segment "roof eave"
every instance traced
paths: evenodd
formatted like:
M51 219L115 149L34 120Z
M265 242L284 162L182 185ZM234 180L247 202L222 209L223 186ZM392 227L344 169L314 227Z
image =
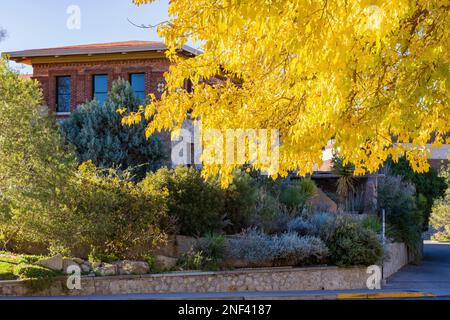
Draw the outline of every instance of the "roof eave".
M143 52L147 51L152 52L162 52L167 50L166 45L160 44L162 45L155 45L150 49L146 45L140 46L135 46L111 48L106 48L98 49L94 48L84 49L70 49L62 51L57 49L53 50L45 50L44 54L43 50L29 50L9 52L4 53L3 55L8 57L8 59L18 62L21 61L28 60L35 57L67 56L78 55L92 55L118 53L122 53ZM184 46L179 50L190 55L197 55L201 54L201 52L188 46Z

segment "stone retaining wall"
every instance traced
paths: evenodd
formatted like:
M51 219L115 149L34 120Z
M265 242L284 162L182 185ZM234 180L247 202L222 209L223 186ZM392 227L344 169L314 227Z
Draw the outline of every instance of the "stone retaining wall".
M276 268L254 269L241 269L234 271L174 273L139 276L91 277L83 277L81 281L81 290L67 290L67 277L52 280L34 281L0 281L0 296L63 296L124 294L189 292L193 293L204 292L269 291L323 290L337 290L366 289L366 282L369 276L365 267L344 268L332 267L311 267L307 268ZM384 263L383 278L387 278L399 270L411 261L405 244L399 243L387 245L389 260Z
M361 289L366 288L366 281L368 276L365 268L310 267L312 268L286 268L252 269L235 271L163 274L140 276L132 276L81 278L82 290L67 290L66 278L55 279L51 284L41 284L24 281L8 281L0 282L0 296L58 296L123 294L187 292L225 292L248 291L283 291L306 290L328 290Z
M383 278L386 279L393 275L410 262L408 255L408 250L406 244L402 243L393 243L387 245L387 251L388 255L387 259L384 263L383 268Z
M404 243L389 243L386 248L387 254L387 258L384 262L383 269L383 280L388 278L399 271L405 266L411 263L413 264L417 264L421 262L423 253L423 243L420 243L420 249L418 253L415 253L408 249L408 246Z

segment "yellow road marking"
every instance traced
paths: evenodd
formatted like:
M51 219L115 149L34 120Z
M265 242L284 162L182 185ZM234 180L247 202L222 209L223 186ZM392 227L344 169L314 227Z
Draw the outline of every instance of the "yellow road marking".
M363 293L337 294L337 298L340 299L376 299L397 298L414 298L431 297L435 297L435 295L431 293L423 292L392 292L390 293Z

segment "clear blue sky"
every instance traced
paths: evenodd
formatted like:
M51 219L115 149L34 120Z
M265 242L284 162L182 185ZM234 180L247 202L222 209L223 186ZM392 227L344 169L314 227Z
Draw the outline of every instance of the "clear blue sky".
M138 24L150 24L154 25L168 19L167 10L168 0L157 0L154 4L136 7L131 0L22 0L18 1L5 1L0 11L0 27L7 29L8 37L0 43L0 52L81 44L134 40L160 40L155 29L143 29L135 27L128 22L127 18ZM72 5L78 5L81 11L81 28L77 30L70 30L67 26L67 21L70 16L67 12L67 8ZM30 72L31 68L26 68L20 72Z

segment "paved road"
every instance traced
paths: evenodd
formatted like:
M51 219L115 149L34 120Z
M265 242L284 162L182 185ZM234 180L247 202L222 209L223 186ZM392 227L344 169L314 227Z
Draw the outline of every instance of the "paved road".
M450 290L450 243L441 243L426 241L424 245L424 261L419 265L409 265L400 270L400 271L387 280L386 289L403 289L422 290L426 289L443 290Z

